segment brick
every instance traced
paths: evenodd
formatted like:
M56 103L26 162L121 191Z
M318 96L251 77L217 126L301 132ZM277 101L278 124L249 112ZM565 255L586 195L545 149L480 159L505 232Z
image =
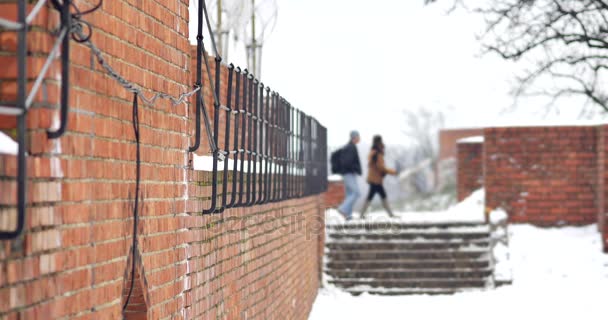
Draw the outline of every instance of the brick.
M459 201L463 200L476 190L483 186L483 143L458 143L457 148L457 196Z
M485 158L483 165L486 194L486 205L491 208L502 207L506 209L513 221L536 223L544 225L560 224L564 221L574 224L587 224L597 221L597 208L594 194L597 183L596 178L599 164L598 155L599 146L597 140L599 129L595 127L574 127L497 128L486 129L484 146ZM475 174L463 171L460 176L470 180L474 179ZM526 195L523 202L522 194Z
M140 311L123 315L128 319L162 318L193 319L206 317L239 318L243 314L265 318L307 318L319 284L323 246L322 225L325 203L321 195L266 205L226 210L222 215L202 216L199 212L210 205L211 175L207 172L194 172L188 166L193 157L186 151L193 139L193 99L176 107L164 99L151 106L139 103L141 143L141 181L137 253L134 259L131 255L135 182L135 141L132 123L132 94L106 75L99 65L90 66L91 51L85 46L72 42L70 60L70 110L66 135L59 139L48 139L46 130L57 125L59 117L59 63L54 63L45 81L47 95L37 94L27 119L27 165L29 177L26 227L22 242L12 242L0 247L0 318L15 319L71 318L78 319L114 319L123 317L121 310L129 283L132 262L136 267L136 287L128 309ZM103 9L85 17L94 27L92 41L103 51L105 59L119 72L142 88L147 97L158 91L176 94L188 91L193 82L193 50L188 41L188 1L129 1L104 2ZM55 39L48 31L57 25L57 13L46 9L35 22L38 27L28 33L28 48L33 54L28 61L30 77L37 73ZM13 156L0 155L0 172L0 228L16 225L16 162ZM10 102L16 98L15 34L2 32L0 38L0 64L8 66L0 72L0 100ZM0 128L12 130L16 124L13 119L1 117ZM211 93L205 88L204 97L210 116L214 113ZM14 11L15 2L3 3L0 12L7 15ZM209 154L204 134L199 154ZM228 89L224 82L220 88L222 102ZM229 74L223 65L220 77L225 80ZM222 141L225 126L219 125ZM227 117L223 112L219 116L223 122Z

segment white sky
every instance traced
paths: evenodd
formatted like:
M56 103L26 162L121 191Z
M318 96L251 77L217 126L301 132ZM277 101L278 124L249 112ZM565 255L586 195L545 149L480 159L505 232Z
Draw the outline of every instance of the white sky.
M404 139L402 128L406 124L401 110L423 108L446 110L446 127L476 127L508 122L535 122L546 119L542 101L524 100L515 112L503 113L514 102L509 94L515 76L523 67L490 55L479 56L480 46L475 37L484 27L481 17L461 10L449 15L445 14L448 3L437 5L423 6L423 0L377 0L373 1L351 0L277 0L279 5L278 20L274 31L264 43L261 81L279 92L295 106L318 119L329 128L329 142L332 146L344 143L351 129L359 129L363 138L370 141L373 134L383 134L388 144L397 144ZM230 49L229 61L245 67L247 63L241 43ZM561 114L552 114L551 118L573 119L578 116L579 108L561 108ZM191 40L195 37L195 27L191 25ZM581 101L568 101L578 106Z

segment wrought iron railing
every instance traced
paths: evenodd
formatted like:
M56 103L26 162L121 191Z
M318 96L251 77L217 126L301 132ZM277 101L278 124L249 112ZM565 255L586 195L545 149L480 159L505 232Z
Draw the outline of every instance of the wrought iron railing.
M210 205L203 213L220 213L227 208L249 206L302 197L325 191L327 186L326 150L327 142L327 130L318 121L295 108L277 93L272 91L245 70L229 65L228 70L226 95L220 98L221 76L221 62L216 59L215 78L215 96L213 122L213 143L223 148L214 153L211 182L212 192ZM221 201L219 195L220 189L218 181L220 173L222 177ZM228 190L229 174L232 178L232 191ZM219 122L221 112L225 112L224 123ZM224 128L223 141L220 141L220 127Z
M147 105L152 105L159 99L168 99L175 105L186 102L190 96L196 96L195 139L188 151L195 152L201 145L201 126L204 125L213 158L211 204L202 214L221 213L226 208L249 206L302 197L322 192L327 188L327 169L326 165L327 130L318 121L295 108L277 93L266 87L245 70L229 65L227 84L228 91L222 104L220 100L221 75L221 61L211 37L216 57L215 80L212 79L209 61L203 42L203 16L207 16L205 1L199 0L197 45L196 82L191 91L174 96L163 92L156 92L147 98L142 89L115 71L105 60L102 51L92 42L93 27L82 18L101 7L101 0L91 9L82 12L71 0L40 0L26 16L26 0L18 0L18 22L0 19L0 28L4 31L18 33L18 45L16 55L18 67L18 94L15 104L0 107L0 114L17 116L18 169L17 174L17 225L15 230L0 231L0 239L16 238L22 231L25 219L27 178L25 141L27 112L52 62L61 53L62 72L61 83L60 125L58 130L48 132L49 138L60 138L68 126L69 102L69 61L70 39L87 46L105 73L134 95L133 106L136 115L138 99ZM26 39L29 26L35 16L46 4L61 13L61 24L56 42L31 90L27 92ZM203 95L203 63L209 80L208 86L213 94L213 126L209 118ZM232 172L232 189L228 200L228 174ZM218 200L220 171L223 178L220 202ZM223 141L219 141L221 124L225 129ZM226 112L225 123L220 123L220 112ZM229 158L234 162L230 169ZM210 35L212 30L207 22Z
M46 1L39 1L29 15L26 15L26 1L22 0L18 2L17 13L18 22L10 21L4 19L0 19L0 27L7 32L17 32L17 71L18 75L17 84L17 98L14 106L8 105L0 105L0 114L4 115L15 116L17 121L17 141L18 145L17 156L18 167L17 168L17 223L14 230L0 230L0 239L11 239L17 237L23 229L25 222L26 181L27 177L26 166L26 152L25 148L26 122L26 116L32 100L40 86L40 84L50 65L50 61L56 56L60 48L60 44L65 44L69 39L66 19L63 10L61 17L61 27L58 38L50 53L48 58L44 65L42 70L35 81L32 90L28 96L26 90L27 86L26 71L27 45L27 33L29 25L45 4ZM62 78L65 76L62 67ZM64 93L62 89L62 102ZM65 11L70 12L68 7Z

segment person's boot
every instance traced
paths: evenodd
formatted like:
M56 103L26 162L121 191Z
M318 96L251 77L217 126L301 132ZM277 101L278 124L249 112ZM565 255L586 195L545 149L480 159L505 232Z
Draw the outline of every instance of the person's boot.
M394 218L396 217L393 213L389 205L388 206L388 201L386 199L382 199L382 204L384 208L387 212L389 216L389 217Z
M341 210L340 209L340 208L335 209L337 210L339 214L343 217L345 221L349 221L350 219L348 215Z
M360 219L365 219L365 212L366 212L368 208L370 203L369 201L365 201L363 206L361 210Z

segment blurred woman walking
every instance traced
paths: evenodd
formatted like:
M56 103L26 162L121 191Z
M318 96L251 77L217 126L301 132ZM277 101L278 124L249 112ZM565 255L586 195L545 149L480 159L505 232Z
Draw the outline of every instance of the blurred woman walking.
M396 170L385 167L384 156L384 152L385 146L380 135L373 136L373 142L371 150L368 157L368 170L367 181L369 185L369 192L365 202L361 211L361 219L364 219L365 213L376 193L380 195L384 209L386 210L390 217L395 217L387 202L385 190L383 186L383 178L388 174L395 175L397 174Z

